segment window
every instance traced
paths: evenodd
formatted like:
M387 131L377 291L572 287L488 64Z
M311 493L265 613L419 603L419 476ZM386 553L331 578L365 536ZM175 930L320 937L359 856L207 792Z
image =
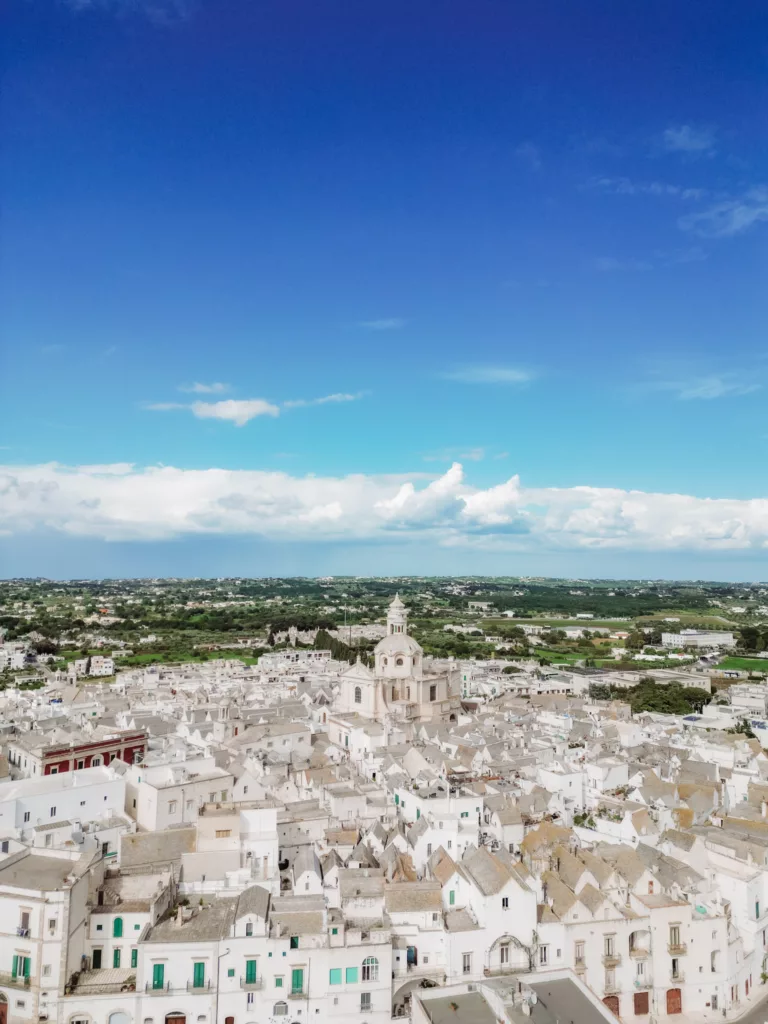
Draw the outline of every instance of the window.
M12 978L22 977L29 980L31 969L31 958L20 955L14 955L12 963Z
M57 924L57 919L48 919L48 928L50 932L55 932Z
M113 924L113 937L123 937L123 921L121 917L115 917Z
M678 925L674 925L670 926L669 935L669 945L673 947L680 947L680 929Z
M113 968L119 968L121 964L121 949L118 947L113 950Z
M227 973L227 977L231 978L235 976L235 969L233 968L228 968Z
M431 684L429 690L429 698L430 702L434 702L437 698L437 688L436 684Z
M162 963L156 963L153 965L152 984L152 990L160 990L164 988L164 975L165 965Z
M290 936L290 949L299 949L299 936Z
M672 958L671 965L671 974L673 979L677 979L680 975L679 966L679 958Z
M648 885L648 894L653 894L654 892L654 882L649 880Z
M253 985L257 980L257 963L256 959L248 959L246 962L245 983Z
M52 818L56 816L56 810L57 810L56 806L54 806L50 808L50 817L52 817Z
M215 835L216 838L219 839L227 838L231 837L231 832L230 828L225 830L216 830Z
M508 944L500 946L500 964L503 966L509 964L510 948Z
M42 970L42 975L46 977L50 976L51 972L51 966L49 965L43 965Z
M168 814L175 814L177 811L177 800L173 800L168 802Z
M615 953L615 942L613 936L606 936L604 940L604 955L609 958L613 957Z
M502 902L501 900L502 908L503 910L509 909L509 898L507 897L502 897Z
M131 968L136 968L138 963L138 951L135 947L131 951L131 959L130 964Z
M277 988L283 987L283 976L276 976L274 980L275 986Z
M45 841L44 846L50 848L53 844L53 836L50 832L45 835Z
M548 964L549 960L548 951L548 945L540 945L539 948L539 965L543 966Z
M361 704L362 700L362 692L361 687L357 686L354 691L354 702L357 704Z
M28 811L24 813L23 819L24 823L26 823L30 821L30 812Z
M1 845L0 846L0 850L4 853L8 853L9 851L9 841L7 840L3 840Z
M576 964L582 964L585 960L585 941L577 941L574 945L574 956Z
M372 1010L371 999L371 993L367 992L362 992L360 998L360 1012L369 1012Z
M471 973L472 967L472 953L462 953L462 970L463 974L467 974Z
M345 980L347 984L354 984L358 982L358 967L347 967L345 973Z
M288 1013L288 1004L285 1002L279 1002L273 1005L273 1016L286 1016Z
M293 968L291 976L291 993L294 995L298 995L303 993L304 983L304 971L300 968Z
M454 907L455 903L455 890L450 890L449 893L449 905Z
M192 982L193 988L198 989L205 987L205 962L193 962L193 980Z
M94 970L101 968L102 964L102 949L98 948L94 948L92 951L92 966Z
M247 922L245 928L245 933L246 937L251 937L253 934L253 925L251 922Z
M135 925L134 923L134 930L136 931L140 931L141 929L141 925L140 923L136 923Z
M337 927L333 927L331 930L331 934L333 935L337 935L338 933L338 929Z
M396 661L396 665L398 666L402 666L403 664L403 658L397 658Z
M341 968L336 968L334 969L330 969L329 974L329 985L340 985L342 982L342 972Z
M379 963L376 957L368 957L364 959L362 966L362 982L369 982L378 981L379 973Z

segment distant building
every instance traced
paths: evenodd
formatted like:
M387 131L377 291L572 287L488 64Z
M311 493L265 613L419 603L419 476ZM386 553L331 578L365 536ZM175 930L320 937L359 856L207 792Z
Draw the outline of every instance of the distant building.
M736 640L731 632L688 629L675 633L662 633L662 646L672 649L687 647L694 647L703 649L710 648L732 648L736 646Z

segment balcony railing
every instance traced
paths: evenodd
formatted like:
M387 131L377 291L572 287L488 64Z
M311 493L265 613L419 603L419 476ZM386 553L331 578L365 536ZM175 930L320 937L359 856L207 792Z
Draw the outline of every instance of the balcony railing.
M30 934L30 930L29 927L25 927L17 926L16 933L18 937L28 938Z
M630 958L635 959L644 959L650 956L650 949L641 947L630 947L629 954Z
M636 977L634 983L636 989L643 990L653 989L653 982L650 976L643 975L645 976Z
M290 993L289 993L287 998L297 1000L307 998L307 995L303 988L301 989L292 989Z
M621 983L617 980L613 980L615 981L605 983L604 990L606 994L616 994L621 992Z
M4 972L0 972L0 986L19 988L30 988L30 978L18 975L14 976L10 973Z
M240 981L240 987L247 991L253 991L261 989L263 986L263 978L259 977L252 980L249 980L241 976Z
M678 942L677 944L670 943L668 946L668 951L671 955L676 956L683 955L687 954L687 943Z
M586 971L586 960L583 958L577 958L575 961L574 968L575 972L580 973Z
M683 971L670 971L670 981L676 984L684 983L685 979L685 975Z
M151 981L145 983L145 992L151 992L159 995L164 993L167 994L179 991L178 986L173 986L170 981L157 984Z
M193 993L203 993L212 991L211 981L207 980L197 985L194 980L192 981L188 981L186 985L186 991Z
M620 954L614 952L612 953L605 953L602 958L603 965L607 968L612 968L620 965L622 959Z

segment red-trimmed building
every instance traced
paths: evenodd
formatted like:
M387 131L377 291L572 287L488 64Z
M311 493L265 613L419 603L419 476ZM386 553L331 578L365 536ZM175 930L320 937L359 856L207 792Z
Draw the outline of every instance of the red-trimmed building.
M87 737L80 735L76 737L61 730L62 736L52 735L44 738L32 733L9 737L7 744L7 754L10 765L17 770L12 774L27 777L57 774L74 770L110 764L114 759L119 759L130 765L142 761L147 747L147 733L143 730L105 730L103 735Z

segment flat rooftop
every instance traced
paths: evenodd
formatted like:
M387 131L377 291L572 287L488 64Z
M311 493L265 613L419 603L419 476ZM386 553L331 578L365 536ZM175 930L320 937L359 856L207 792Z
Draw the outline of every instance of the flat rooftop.
M48 891L63 889L65 878L75 870L76 861L37 855L33 852L8 866L0 862L0 886L5 885L33 890Z
M432 1024L497 1024L497 1016L481 993L477 992L469 992L442 997L424 999L422 1004Z
M608 1021L615 1022L615 1017L607 1008L603 1011L593 1004L574 982L568 978L534 983L527 982L538 997L538 1001L531 1009L531 1019L537 1024L604 1024Z

